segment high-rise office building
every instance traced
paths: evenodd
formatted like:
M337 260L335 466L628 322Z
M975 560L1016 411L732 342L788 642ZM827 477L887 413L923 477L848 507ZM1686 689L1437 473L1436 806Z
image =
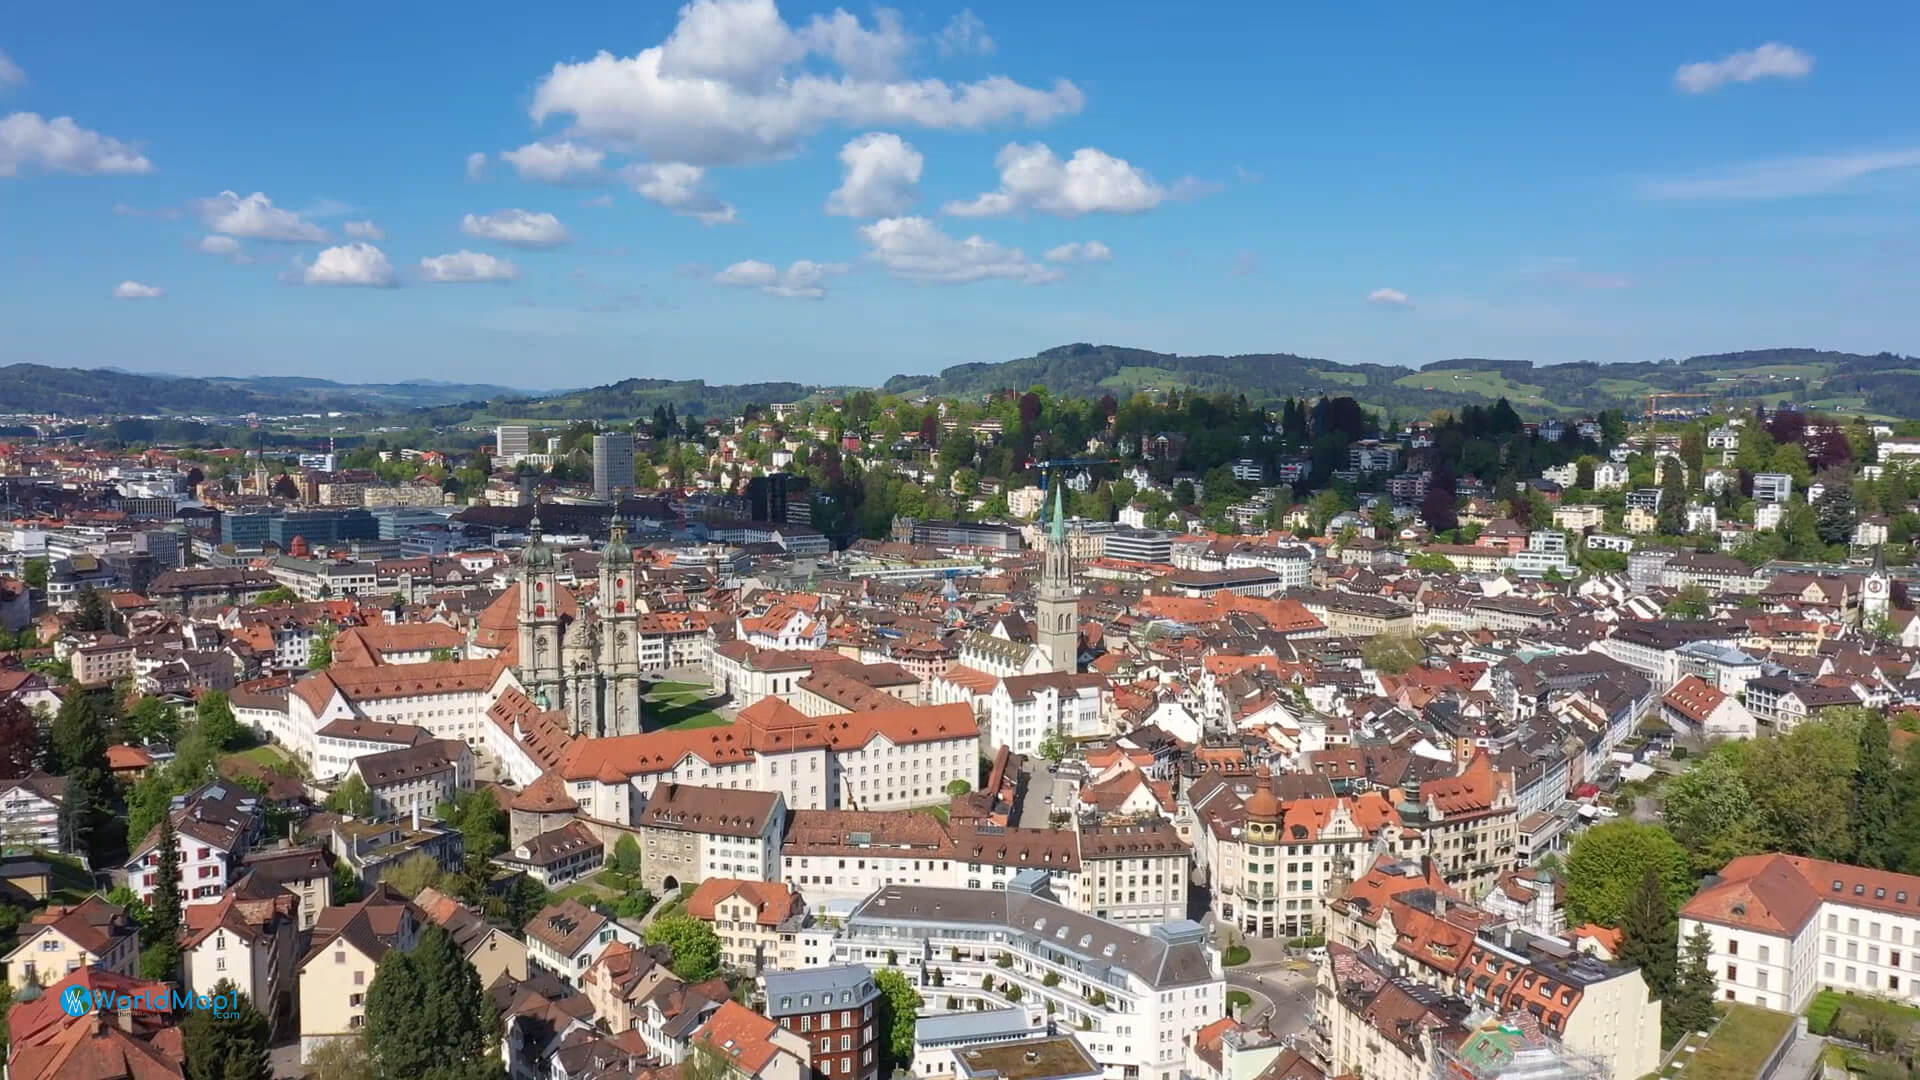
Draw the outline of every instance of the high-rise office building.
M526 425L498 425L496 429L496 440L495 457L497 464L510 466L530 453L530 428Z
M605 432L594 435L593 454L593 486L596 499L615 499L621 491L632 488L635 480L635 446L632 434L624 432Z

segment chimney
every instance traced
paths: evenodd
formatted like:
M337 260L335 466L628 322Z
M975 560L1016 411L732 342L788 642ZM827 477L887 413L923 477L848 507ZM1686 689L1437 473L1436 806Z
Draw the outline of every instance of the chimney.
M130 998L122 998L115 1012L116 1023L122 1032L132 1035L134 1028L133 1008Z
M420 817L418 804L412 807L412 831L418 832L420 828Z

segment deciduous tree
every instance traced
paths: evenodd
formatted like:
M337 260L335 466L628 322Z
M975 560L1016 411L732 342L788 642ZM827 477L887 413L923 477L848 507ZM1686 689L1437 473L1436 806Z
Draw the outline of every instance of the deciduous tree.
M1660 888L1666 910L1674 911L1694 889L1687 853L1666 829L1622 819L1589 828L1577 838L1567 859L1567 906L1570 919L1578 923L1595 923L1610 927L1622 927L1636 890L1649 873Z
M687 982L695 982L710 978L718 973L720 964L720 943L712 927L704 921L685 915L673 915L657 920L646 928L643 937L648 944L665 944L672 950L671 971Z

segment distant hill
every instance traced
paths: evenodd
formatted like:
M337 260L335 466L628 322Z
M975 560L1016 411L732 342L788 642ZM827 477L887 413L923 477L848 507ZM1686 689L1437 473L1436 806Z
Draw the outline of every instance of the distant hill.
M488 384L461 384L421 381L378 384L344 384L322 379L286 376L196 378L161 374L140 374L117 369L72 369L20 363L0 367L0 413L57 413L76 417L100 414L130 415L225 416L254 412L276 414L322 410L373 412L524 394L524 390Z
M1350 364L1283 353L1189 356L1083 343L1052 348L1031 357L996 363L968 363L947 368L935 376L895 375L884 387L891 392L965 396L1044 385L1057 394L1123 396L1136 390L1185 387L1245 394L1256 402L1303 395L1348 394L1370 406L1408 414L1508 398L1520 411L1532 414L1588 412L1604 408L1643 408L1650 393L1692 393L1700 397L1669 402L1673 406L1786 401L1836 412L1920 419L1920 359L1885 352L1874 356L1808 349L1772 349L1701 356L1679 361L1537 366L1531 362L1469 358L1439 360L1416 370L1377 364Z
M1792 403L1834 413L1920 420L1920 358L1887 353L1868 355L1800 348L1769 349L1607 365L1588 362L1538 366L1528 360L1440 359L1416 370L1382 364L1353 364L1286 353L1186 356L1118 346L1079 343L1004 362L959 364L932 375L896 375L882 387L891 393L970 397L1043 385L1056 394L1091 397L1176 388L1242 394L1259 403L1292 396L1346 395L1403 417L1506 398L1525 415L1586 413L1605 408L1639 409L1656 392L1696 395L1667 402L1670 406ZM518 419L545 421L632 419L669 404L682 416L736 415L747 405L793 401L857 389L789 381L732 384L637 378L576 390L531 392L490 385L414 381L380 384L349 384L295 376L191 378L17 364L0 368L0 413L34 413L196 416L340 410L410 427L447 427Z

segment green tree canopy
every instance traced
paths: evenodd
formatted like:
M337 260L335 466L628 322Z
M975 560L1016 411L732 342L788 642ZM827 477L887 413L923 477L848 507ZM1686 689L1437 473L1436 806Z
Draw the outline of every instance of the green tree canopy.
M695 982L710 978L718 973L720 964L720 945L718 937L708 923L687 915L671 915L657 920L647 927L643 936L647 944L666 944L672 951L671 971L687 982Z
M365 1032L375 1080L466 1077L495 1058L493 1038L499 1025L483 992L477 972L443 928L429 924L412 951L392 950L383 958L367 991Z
M908 1067L914 1058L915 1028L923 1000L903 973L896 968L888 967L875 972L875 983L881 993L879 1004L879 1027L885 1034L886 1057L882 1063L882 1075L890 1075L894 1067Z
M326 809L332 812L363 817L371 813L371 794L361 777L356 773L348 776L325 801Z
M1676 910L1693 891L1694 883L1687 853L1665 828L1619 819L1589 828L1576 839L1567 860L1567 906L1569 918L1576 923L1594 923L1610 927L1621 927L1634 893L1649 872L1659 884L1668 910Z

